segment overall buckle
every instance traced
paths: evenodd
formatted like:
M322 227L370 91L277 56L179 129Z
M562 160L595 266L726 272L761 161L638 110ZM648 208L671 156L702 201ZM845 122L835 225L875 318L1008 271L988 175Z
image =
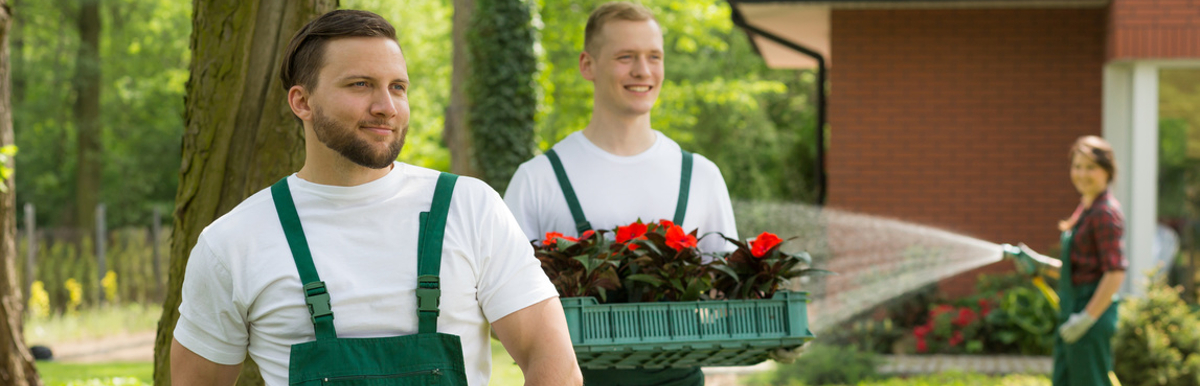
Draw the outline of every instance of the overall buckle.
M320 281L305 284L304 289L306 296L306 303L314 325L317 321L316 318L327 316L331 319L333 318L331 307L331 301L324 282Z
M436 315L440 314L439 308L440 302L440 280L438 276L434 275L424 275L418 277L418 286L416 293L418 300L418 312L432 312Z

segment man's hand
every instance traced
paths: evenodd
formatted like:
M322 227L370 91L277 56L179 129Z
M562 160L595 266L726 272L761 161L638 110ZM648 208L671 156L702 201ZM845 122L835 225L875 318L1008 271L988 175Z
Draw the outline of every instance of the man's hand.
M1096 318L1093 317L1086 312L1079 312L1071 315L1065 323L1060 327L1059 332L1064 342L1070 344L1075 342L1082 338L1091 327L1096 322Z
M582 374L577 362L560 300L556 296L507 315L493 323L495 334L522 370L526 385L542 385L555 386L583 384Z
M802 345L793 349L781 348L775 350L769 354L769 358L781 364L791 364L798 358L801 356L811 342L811 340Z

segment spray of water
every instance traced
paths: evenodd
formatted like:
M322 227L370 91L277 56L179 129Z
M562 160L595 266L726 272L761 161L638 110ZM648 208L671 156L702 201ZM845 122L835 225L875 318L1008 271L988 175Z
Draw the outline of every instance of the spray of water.
M814 257L814 267L834 271L836 275L813 277L794 283L797 289L810 292L810 327L819 334L885 302L942 279L1001 260L1001 248L997 244L939 229L896 220L801 204L744 201L734 203L739 233L748 238L767 230L784 238L797 237L788 243L786 248L791 251L807 251Z

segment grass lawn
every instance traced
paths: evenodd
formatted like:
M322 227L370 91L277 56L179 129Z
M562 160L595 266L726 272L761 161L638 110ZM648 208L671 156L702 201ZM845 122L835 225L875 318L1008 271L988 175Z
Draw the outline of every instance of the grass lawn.
M858 383L857 386L1050 386L1051 382L1048 376L1016 374L1006 375L990 375L956 372L951 371L942 373L902 377L891 377ZM798 380L791 380L785 383L773 382L773 374L768 372L741 377L738 384L745 385L782 386L806 386Z
M152 385L153 373L153 364L149 362L92 364L82 364L47 362L38 361L37 365L38 371L44 384L48 386L146 386Z
M102 337L120 333L128 333L155 330L163 309L158 305L125 304L116 306L82 310L71 315L53 315L47 318L26 318L24 332L26 345L52 345L56 343L82 340Z

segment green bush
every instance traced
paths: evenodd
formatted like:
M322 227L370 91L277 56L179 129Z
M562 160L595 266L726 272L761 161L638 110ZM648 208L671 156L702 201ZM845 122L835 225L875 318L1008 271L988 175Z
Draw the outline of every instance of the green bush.
M1200 319L1180 297L1180 289L1153 284L1144 298L1126 300L1121 311L1119 326L1114 340L1113 349L1116 374L1123 384L1129 386L1167 385L1176 386L1200 386Z
M881 359L871 352L860 352L856 346L834 346L819 344L812 344L801 357L791 364L779 364L775 371L766 376L765 383L772 385L789 386L797 384L815 386L823 385L856 384L860 382L878 378L877 369L882 363Z

